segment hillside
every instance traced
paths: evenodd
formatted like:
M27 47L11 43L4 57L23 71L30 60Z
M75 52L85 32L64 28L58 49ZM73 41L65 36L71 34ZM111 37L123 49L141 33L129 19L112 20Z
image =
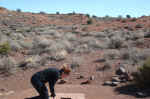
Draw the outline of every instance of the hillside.
M117 17L119 18L107 17L95 17L97 16L90 17L88 15L72 13L66 14L56 14L36 13L15 11L11 11L4 8L0 6L0 71L0 93L4 93L10 90L17 92L29 89L31 86L29 82L31 75L36 72L45 68L52 67L56 67L60 68L63 63L68 64L73 70L71 76L67 79L67 83L64 85L78 85L81 87L83 82L87 81L91 79L87 84L93 88L92 86L99 86L109 91L109 87L103 87L102 84L113 76L114 76L119 64L124 65L126 71L130 74L137 70L138 66L141 66L146 59L150 56L150 16L144 16L137 18L127 17L129 18L125 18ZM99 92L95 92L95 94L91 94L87 99L93 95L98 95L94 97L100 97ZM129 94L129 99L135 99L134 94ZM119 99L125 99L126 97L123 92ZM83 87L83 93L88 94L88 92ZM116 95L111 89L110 94L112 95ZM80 91L80 88L76 87L76 91ZM6 99L11 96L4 96L4 99ZM104 89L96 89L101 92ZM117 85L119 86L124 85L124 83ZM63 91L63 88L59 90L58 91ZM108 92L104 92L105 95Z

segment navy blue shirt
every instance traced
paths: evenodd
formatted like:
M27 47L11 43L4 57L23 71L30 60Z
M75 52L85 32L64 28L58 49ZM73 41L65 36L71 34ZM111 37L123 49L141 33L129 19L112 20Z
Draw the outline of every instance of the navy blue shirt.
M61 76L62 71L56 68L49 68L38 72L33 75L34 76L35 76L43 83L44 83L48 82L49 84L49 86L51 93L55 93L54 88L54 86L56 82Z

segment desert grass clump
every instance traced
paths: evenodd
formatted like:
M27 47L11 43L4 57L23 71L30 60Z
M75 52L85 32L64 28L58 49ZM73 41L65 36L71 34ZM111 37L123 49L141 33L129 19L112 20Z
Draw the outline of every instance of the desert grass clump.
M109 48L113 49L117 49L122 48L125 42L122 38L118 36L119 37L113 37L110 39Z
M17 64L16 66L17 62L11 57L1 57L0 62L0 73L4 75L8 75L7 76L12 74L16 72L17 68Z
M10 53L11 47L10 49L10 44L7 42L0 44L0 54L8 54L9 51Z
M144 88L150 88L150 76L149 78L150 74L150 56L144 63L142 66L137 69L137 72L134 72L133 75L135 84L139 87Z

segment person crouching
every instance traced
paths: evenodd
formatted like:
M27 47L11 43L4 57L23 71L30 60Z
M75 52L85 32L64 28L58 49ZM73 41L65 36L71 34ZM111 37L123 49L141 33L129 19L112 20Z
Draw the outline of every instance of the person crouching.
M44 70L37 72L34 74L33 75L31 78L31 83L32 85L36 90L39 94L39 98L42 99L47 99L49 98L48 91L48 90L45 84L46 83L48 82L49 84L49 88L51 93L51 97L55 97L56 96L55 92L54 87L58 79L65 78L68 76L69 76L69 75L71 71L70 67L69 69L65 64L61 69L53 68L44 69Z

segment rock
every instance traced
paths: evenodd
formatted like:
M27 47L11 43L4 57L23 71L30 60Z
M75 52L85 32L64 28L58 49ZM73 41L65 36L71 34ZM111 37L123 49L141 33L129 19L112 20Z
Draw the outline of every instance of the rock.
M122 74L126 73L126 69L125 68L121 66L122 67L118 67L120 68L116 70L116 74L118 75L122 75Z
M113 86L111 87L116 86L121 82L114 81L106 81L102 84L105 86Z
M14 91L9 91L6 93L3 94L5 95L9 95L14 93Z
M112 78L112 82L120 82L120 78L117 76L113 77Z
M58 81L58 84L64 84L68 81L62 79Z
M111 86L112 85L112 81L106 81L102 84L105 86Z
M136 96L139 98L143 98L147 96L147 94L142 92L136 92Z
M118 86L116 85L120 84L120 82L114 81L113 81L111 85L112 86Z
M96 78L94 76L89 76L91 77L88 79L93 80Z
M120 75L120 78L121 82L125 82L130 80L130 77L128 73L124 73L123 75Z
M86 80L86 81L81 82L81 85L87 84L91 84L91 81L90 80Z
M78 79L83 79L85 77L81 75L78 77L76 78Z

